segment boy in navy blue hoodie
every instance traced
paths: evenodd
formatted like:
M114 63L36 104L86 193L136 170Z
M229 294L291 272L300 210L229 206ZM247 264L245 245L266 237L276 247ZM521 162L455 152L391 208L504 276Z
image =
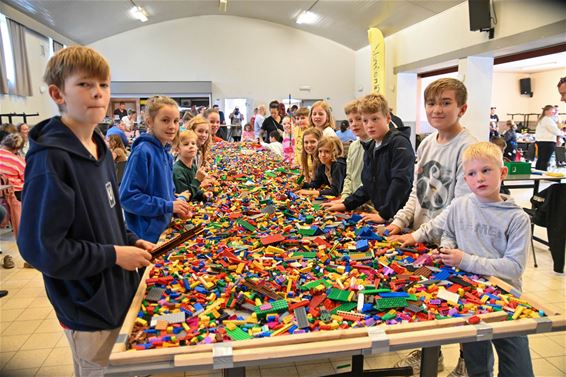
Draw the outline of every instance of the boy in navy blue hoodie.
M378 213L362 213L364 220L380 223L384 223L393 217L397 211L403 207L409 196L412 186L414 170L415 156L411 143L405 135L396 129L389 130L389 123L391 119L388 105L384 96L377 94L370 94L359 100L359 108L366 133L372 140L365 145L364 164L362 176L362 185L353 193L344 199L342 203L325 203L324 206L331 211L353 210L370 200Z
M74 46L60 51L49 60L44 77L51 97L58 106L62 114L39 123L29 132L30 148L27 156L21 225L17 242L21 253L25 260L42 272L47 293L71 346L76 376L101 376L118 333L139 282L139 276L135 269L149 265L153 244L139 239L125 228L122 211L118 197L112 156L100 134L94 131L105 116L110 97L110 69L104 58L91 48Z

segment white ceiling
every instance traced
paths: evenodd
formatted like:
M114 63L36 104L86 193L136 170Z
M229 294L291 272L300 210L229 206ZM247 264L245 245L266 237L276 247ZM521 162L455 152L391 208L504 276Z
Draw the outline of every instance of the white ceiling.
M526 73L533 73L556 69L566 69L566 52L562 52L560 53L552 54L523 60L500 64L494 66L494 72Z
M367 28L377 27L387 36L461 3L466 0L318 0L228 0L227 13L219 11L219 0L135 0L136 4L144 7L149 12L149 22L143 23L135 19L128 13L133 4L128 0L1 0L4 2L72 40L82 44L88 44L101 39L146 25L181 18L204 15L227 15L254 18L292 27L310 32L335 41L355 50L367 45ZM314 4L311 11L317 13L322 19L315 25L298 25L294 22L299 13L310 8ZM215 30L203 30L203 37ZM182 40L190 36L178 36Z

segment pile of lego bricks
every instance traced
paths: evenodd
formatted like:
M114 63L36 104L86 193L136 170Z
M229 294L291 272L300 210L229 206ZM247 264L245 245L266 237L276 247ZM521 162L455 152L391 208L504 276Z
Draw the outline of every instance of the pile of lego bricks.
M320 203L296 196L298 172L273 161L270 155L241 144L229 144L213 150L212 172L218 180L215 199L208 203L192 203L194 216L186 222L178 221L168 231L168 237L176 236L188 224L206 226L205 232L157 260L147 276L145 295L128 342L131 349L139 350L200 344L319 331L433 320L466 316L472 324L480 313L505 312L509 320L521 318L537 318L546 314L517 297L517 292L507 292L482 277L437 264L429 255L430 249L422 245L412 248L400 248L377 234L372 226L361 222L359 215L328 214L320 209Z

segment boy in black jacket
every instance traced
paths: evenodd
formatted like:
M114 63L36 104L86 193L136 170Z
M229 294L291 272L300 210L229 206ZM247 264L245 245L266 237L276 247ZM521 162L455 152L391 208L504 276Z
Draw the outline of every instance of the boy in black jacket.
M349 196L341 203L326 203L325 207L331 211L353 210L370 200L378 213L362 213L363 220L384 223L393 217L399 209L403 207L409 196L412 186L414 171L415 155L411 144L408 138L396 129L389 130L390 114L386 98L378 94L369 94L361 99L359 103L359 111L362 115L365 130L372 141L365 145L364 165L362 177L362 186Z
M95 129L105 116L110 98L110 69L104 58L92 49L80 46L74 46L58 51L48 63L44 77L50 95L63 114L44 121L35 126L29 134L30 148L27 156L21 225L18 240L19 250L26 261L42 272L47 293L70 344L73 356L75 376L102 376L114 342L139 282L139 277L136 269L149 265L153 244L139 239L136 235L126 230L118 197L112 156L103 138Z

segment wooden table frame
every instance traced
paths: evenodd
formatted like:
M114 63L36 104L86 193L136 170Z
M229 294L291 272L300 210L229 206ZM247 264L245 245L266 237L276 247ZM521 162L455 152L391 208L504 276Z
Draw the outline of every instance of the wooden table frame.
M519 297L546 313L547 317L509 321L501 321L507 316L503 311L480 315L483 321L476 325L467 325L464 317L403 324L316 332L211 344L133 351L127 350L127 343L146 291L145 281L151 268L147 268L133 300L110 356L109 365L104 374L108 376L130 376L143 374L205 369L222 369L224 376L235 377L245 377L245 367L287 362L358 355L369 355L416 348L423 348L423 360L421 368L421 376L436 376L438 352L441 345L455 343L463 343L538 333L560 331L566 331L566 315L538 303L530 297L524 294ZM491 277L490 282L509 292L516 292L511 286L497 278Z

